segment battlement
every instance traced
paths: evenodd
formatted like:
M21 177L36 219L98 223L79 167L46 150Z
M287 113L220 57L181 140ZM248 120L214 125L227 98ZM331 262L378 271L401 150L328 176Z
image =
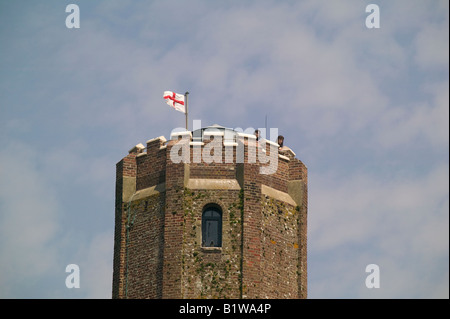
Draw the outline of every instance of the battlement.
M154 186L165 181L165 170L166 162L170 160L176 163L189 164L189 178L200 179L235 179L239 180L240 164L248 163L257 165L260 169L259 178L263 184L284 192L288 192L288 182L295 180L306 180L306 166L295 157L295 153L289 149L281 153L278 149L278 144L268 140L257 141L254 135L232 131L222 130L215 128L202 129L201 135L186 131L172 133L169 141L163 136L148 140L146 149L141 143L129 150L129 157L136 156L136 164L137 190ZM267 174L262 170L265 166Z

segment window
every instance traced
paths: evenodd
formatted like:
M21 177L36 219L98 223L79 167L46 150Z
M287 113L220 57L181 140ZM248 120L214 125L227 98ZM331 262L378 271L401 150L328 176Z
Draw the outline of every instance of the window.
M222 247L222 213L220 208L214 205L210 205L205 207L202 216L202 247Z

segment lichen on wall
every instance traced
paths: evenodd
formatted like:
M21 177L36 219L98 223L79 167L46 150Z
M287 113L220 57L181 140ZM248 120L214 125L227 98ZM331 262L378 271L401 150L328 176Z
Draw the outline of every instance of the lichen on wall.
M241 268L241 217L239 191L235 190L193 190L184 188L184 206L182 262L182 289L184 298L240 298L240 288L239 283ZM201 217L205 205L213 203L219 205L222 211L222 247L202 247Z
M298 272L298 254L299 250L298 233L299 213L297 209L293 206L265 195L262 195L261 199L262 207L262 249L261 268L263 281L262 284L262 297L271 298L297 298L298 288L297 280Z

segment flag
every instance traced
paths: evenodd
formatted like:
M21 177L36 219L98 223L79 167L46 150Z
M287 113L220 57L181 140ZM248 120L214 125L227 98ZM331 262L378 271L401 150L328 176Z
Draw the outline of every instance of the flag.
M164 94L164 100L165 98L167 104L172 107L176 110L181 112L186 113L185 104L185 97L184 95L169 91L165 91Z

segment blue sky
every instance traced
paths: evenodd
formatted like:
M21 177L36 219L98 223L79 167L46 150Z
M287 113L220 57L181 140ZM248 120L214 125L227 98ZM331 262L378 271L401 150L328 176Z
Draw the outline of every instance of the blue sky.
M202 120L203 127L216 123L233 128L263 127L266 114L269 127L278 128L286 143L309 168L308 255L308 290L310 298L449 298L449 6L448 1L428 0L363 1L355 0L321 1L174 1L0 1L0 298L110 298L112 273L115 165L134 145L162 135L168 139L173 128L184 127L184 116L165 105L162 96L164 91L189 92L190 119ZM66 264L79 264L81 278L79 290L65 288ZM380 7L380 29L367 29L365 6L374 2ZM66 5L76 3L80 9L80 29L66 29ZM380 289L368 289L365 285L367 264L377 264L380 269Z

